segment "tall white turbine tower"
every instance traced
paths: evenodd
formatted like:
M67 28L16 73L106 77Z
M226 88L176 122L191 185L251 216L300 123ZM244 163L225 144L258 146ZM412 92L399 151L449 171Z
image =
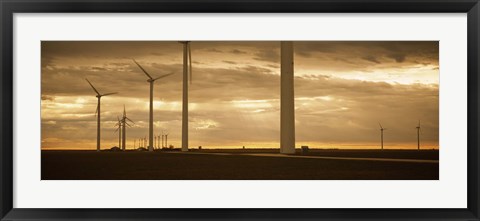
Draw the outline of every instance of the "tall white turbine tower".
M417 131L417 150L420 150L420 129L421 129L420 125L420 121L419 119L418 126L416 127Z
M381 150L385 149L384 148L383 135L385 129L386 131L386 128L383 128L381 124L379 123L381 134Z
M149 124L149 148L148 146L149 151L153 151L153 86L155 81L162 78L166 77L173 74L173 73L162 75L156 78L152 78L143 67L134 60L133 60L137 65L145 74L148 77L147 82L151 83L150 84L150 105Z
M280 145L280 153L286 154L290 154L295 153L295 125L294 92L294 49L293 42L289 41L283 41L280 43L281 47L281 114L281 122L280 126L281 131L280 138L281 136Z
M117 92L102 94L101 95L98 91L91 83L87 78L86 80L92 88L96 93L97 94L96 96L98 100L96 112L97 116L97 151L100 151L100 136L101 138L100 131L100 121L101 109L100 111L101 103L101 97L110 95L115 94L117 94Z
M188 151L188 79L190 79L190 84L192 80L192 65L191 56L190 41L180 41L183 45L183 91L182 114L182 151Z

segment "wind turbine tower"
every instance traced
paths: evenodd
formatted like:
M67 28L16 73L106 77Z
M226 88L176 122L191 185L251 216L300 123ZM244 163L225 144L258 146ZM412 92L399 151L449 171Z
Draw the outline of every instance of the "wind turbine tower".
M294 49L293 42L289 41L283 41L280 43L281 49L281 100L280 104L281 108L281 121L280 125L281 129L280 140L280 152L286 154L290 154L295 153L295 126L294 93Z
M188 151L188 78L190 81L190 85L192 81L192 69L190 41L182 41L178 43L184 44L183 45L183 91L182 114L182 151Z
M96 112L97 116L97 151L100 151L100 139L101 135L100 126L100 121L101 109L100 111L101 105L101 97L110 95L115 94L117 94L117 92L102 94L100 94L96 88L92 85L90 81L86 78L86 80L92 88L96 93L97 95L96 94L97 99L98 99Z
M165 147L168 148L169 147L168 144L168 134L169 136L168 132L166 135L165 133Z
M125 105L124 106L124 110L122 120L122 150L125 151L126 147L126 126L132 127L130 126L132 125L128 124L127 120L134 124L134 122L130 119L128 118L126 114Z
M420 119L417 128L416 126L417 132L417 150L420 150L420 128L421 130L420 123Z
M122 131L121 127L122 129L122 125L121 121L117 115L117 124L114 126L118 126L115 132L117 132L117 130L119 135L118 140L118 146L120 149L121 145L121 137Z
M156 78L152 78L143 67L134 60L133 60L137 65L145 74L148 77L147 82L149 82L150 86L150 103L149 107L150 111L149 116L149 145L148 147L149 151L153 151L153 90L154 82L159 79L166 77L173 74L173 73L162 75Z
M381 134L381 147L382 151L384 148L383 139L383 135L385 129L386 131L386 128L383 128L381 124L379 123Z
M162 143L162 147L166 147L164 145L164 136L165 136L162 131L162 136L161 134L162 138L162 141L161 139Z

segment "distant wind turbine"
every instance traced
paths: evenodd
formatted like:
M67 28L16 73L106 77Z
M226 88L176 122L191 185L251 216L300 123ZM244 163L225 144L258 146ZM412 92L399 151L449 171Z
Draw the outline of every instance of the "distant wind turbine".
M127 120L134 124L134 123L131 119L127 117L125 106L124 104L124 108L123 115L121 122L122 120L122 150L125 151L126 147L126 126L132 127L131 126L127 121Z
M161 139L162 143L162 147L165 147L164 142L164 136L165 136L162 131L162 136L161 134L162 138L162 141Z
M118 146L120 149L121 145L121 139L122 129L122 125L121 121L117 115L117 124L114 125L118 128L114 131L117 132L117 130L119 135L118 142Z
M417 131L417 150L420 150L420 129L421 129L420 125L420 121L419 119L418 126L416 127Z
M100 121L101 109L100 111L101 103L101 97L110 95L115 94L117 94L117 92L102 94L99 93L97 89L93 86L91 82L86 78L86 80L92 88L96 93L97 94L96 96L98 100L96 112L97 116L97 151L100 151Z
M383 135L385 129L386 131L386 128L383 128L381 124L379 123L381 134L381 147L382 151L384 148L383 139Z
M165 134L165 147L168 148L169 147L168 144L168 137L169 133Z
M156 78L152 78L150 74L148 74L146 70L139 64L134 60L133 60L137 66L141 69L148 78L147 81L148 82L150 83L150 106L149 125L149 148L148 146L149 151L153 151L153 86L155 81L162 78L166 77L173 74L174 73L165 74L160 76Z
M179 43L183 44L183 91L182 114L182 151L188 151L188 78L190 81L190 85L192 81L192 65L191 54L190 41L180 41Z

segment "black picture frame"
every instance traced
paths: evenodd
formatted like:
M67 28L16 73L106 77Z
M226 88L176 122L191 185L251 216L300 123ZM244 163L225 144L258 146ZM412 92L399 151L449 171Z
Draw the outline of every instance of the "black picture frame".
M236 220L311 220L315 219L356 220L386 219L405 220L479 220L479 144L478 127L480 123L478 116L479 106L478 100L479 90L479 20L480 9L479 0L346 0L179 0L87 0L83 1L73 0L0 0L1 18L0 64L1 100L0 167L1 174L0 183L0 220L128 220L147 219L170 220L225 220L229 219ZM175 12L212 13L278 13L411 13L415 12L434 13L454 13L459 12L468 14L468 172L468 208L464 209L41 209L13 209L13 115L13 13L86 13L125 13L129 12L142 13L171 13Z

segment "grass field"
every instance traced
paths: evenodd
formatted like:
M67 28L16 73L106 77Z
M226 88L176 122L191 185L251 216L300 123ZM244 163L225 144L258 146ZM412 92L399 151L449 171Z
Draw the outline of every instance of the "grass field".
M193 150L187 153L172 151L139 152L135 151L118 152L72 151L51 151L43 150L41 158L41 174L42 180L437 180L439 176L438 150L339 150L311 150L306 154L297 153L291 157L277 154L279 150L249 149L247 150ZM387 161L390 159L406 159L425 160L434 162L409 162ZM366 160L364 158L386 159L386 161ZM345 158L364 159L362 160L350 160ZM254 154L264 154L270 156L258 156ZM314 157L326 157L327 159ZM305 156L312 158L301 158Z

